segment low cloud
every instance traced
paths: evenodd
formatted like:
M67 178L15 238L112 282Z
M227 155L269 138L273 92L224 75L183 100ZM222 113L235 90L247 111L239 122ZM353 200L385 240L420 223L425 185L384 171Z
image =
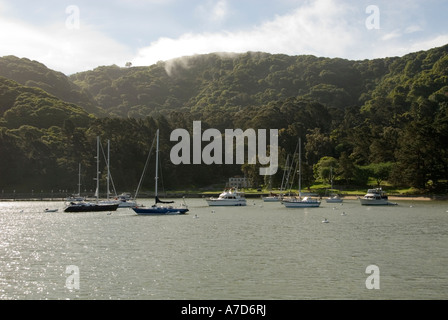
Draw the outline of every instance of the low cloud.
M238 31L225 31L209 33L186 33L176 38L161 38L140 49L134 59L134 65L149 65L161 60L167 60L182 56L215 52L231 52L240 53L250 51L261 51L274 54L279 53L294 55L308 54L327 57L337 57L356 60L379 58L390 56L400 56L414 51L430 49L447 43L448 32L437 35L431 35L424 32L424 28L409 19L399 16L402 20L394 24L392 18L398 19L396 13L389 3L379 6L382 21L380 29L367 30L365 23L367 17L365 5L350 1L344 2L329 0L317 0L312 2L302 2L300 7L288 14L276 16L270 20L256 26Z
M1 45L0 50L0 56L13 55L20 57L24 57L44 63L49 68L69 74L81 71L92 69L100 65L107 65L117 63L124 65L125 61L132 56L131 50L125 46L80 21L79 29L68 28L65 20L58 23L45 26L35 26L22 21L8 18L4 13L0 11L0 41Z
M302 7L287 15L277 16L270 21L250 29L236 32L229 32L225 31L214 33L187 33L175 39L171 38L161 38L153 42L148 47L141 48L133 61L134 65L149 65L161 60L168 60L176 57L214 52L234 52L261 51L270 53L299 54L311 54L333 56L345 55L348 47L353 47L357 31L352 29L344 17L352 11L349 7L338 4L330 0L318 0L307 6Z
M436 34L427 29L429 23L425 15L416 16L416 12L422 11L414 0L408 0L409 14L403 15L396 5L384 1L378 6L381 13L381 25L379 29L367 30L365 22L369 16L366 12L366 5L353 0L344 1L324 0L307 1L289 0L297 4L297 8L281 15L275 15L269 20L239 29L226 30L225 26L230 24L232 14L237 7L227 0L206 0L196 7L196 18L213 32L188 31L178 36L160 37L135 50L125 43L127 39L123 38L125 27L117 29L108 29L109 34L100 31L104 26L90 25L82 19L87 9L83 5L78 28L71 28L66 25L67 14L61 9L59 21L30 23L15 19L12 5L0 0L0 56L14 55L40 61L51 68L68 74L92 69L98 66L116 64L123 67L128 60L135 66L145 66L186 56L216 52L244 53L250 51L260 51L274 54L279 53L291 55L309 54L334 58L359 59L383 58L389 56L399 56L415 51L430 49L448 43L448 32ZM147 0L117 0L117 4L132 6L132 8L147 8L148 3L169 9L177 1ZM99 21L86 14L92 23ZM172 28L178 30L182 27L180 23ZM139 40L145 38L145 34L139 33ZM175 63L168 62L167 66L179 64L179 60ZM164 31L163 22L160 28Z

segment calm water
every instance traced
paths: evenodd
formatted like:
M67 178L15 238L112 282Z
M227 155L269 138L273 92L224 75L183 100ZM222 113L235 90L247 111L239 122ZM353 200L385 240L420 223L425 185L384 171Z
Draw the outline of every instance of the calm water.
M321 208L299 209L286 209L279 203L268 203L249 199L247 207L230 208L208 207L203 199L186 199L190 209L190 215L157 217L138 216L128 209L120 209L110 215L103 213L63 213L63 202L0 202L0 299L283 299L448 299L448 204L444 202L400 201L398 206L382 207L363 207L355 200L346 200L343 205L322 203ZM366 268L371 265L378 265L380 289L366 289ZM65 272L70 265L79 269L79 289L66 286L67 279L77 274ZM55 213L43 213L46 207L60 209ZM331 223L321 223L326 217Z

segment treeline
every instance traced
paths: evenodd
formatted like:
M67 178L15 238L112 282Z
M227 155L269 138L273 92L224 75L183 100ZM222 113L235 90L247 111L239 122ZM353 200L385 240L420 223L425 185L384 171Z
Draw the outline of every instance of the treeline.
M0 189L67 189L73 191L77 188L78 164L82 164L83 188L89 191L94 188L95 162L95 139L98 134L105 146L107 139L111 140L111 170L115 186L123 192L136 189L156 128L161 129L162 180L166 189L207 188L214 184L223 187L228 177L239 174L253 179L256 186L271 183L275 187L280 185L287 156L295 151L299 136L303 142L303 185L308 186L317 181L329 182L331 169L337 184L365 186L372 177L378 183L387 182L395 186L412 187L433 192L446 192L448 175L448 46L393 58L357 61L300 56L273 55L262 53L234 55L213 54L183 58L146 67L121 68L117 66L105 66L68 77L48 69L37 62L8 56L0 59ZM257 165L173 165L169 160L169 153L175 142L169 142L170 133L177 128L191 129L194 120L202 121L202 131L208 128L225 129L278 129L281 167L272 181L259 176ZM153 180L148 176L145 188L152 188Z

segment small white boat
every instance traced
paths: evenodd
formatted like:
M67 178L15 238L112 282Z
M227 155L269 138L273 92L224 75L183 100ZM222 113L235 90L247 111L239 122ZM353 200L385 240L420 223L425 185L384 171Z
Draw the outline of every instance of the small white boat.
M48 209L48 208L43 211L45 212L56 212L59 210L57 209Z
M342 203L343 201L343 199L342 199L337 195L329 197L326 200L327 203Z
M309 207L319 207L321 203L321 202L315 199L308 197L300 198L302 197L293 197L295 198L290 198L282 200L283 205L287 208L299 208L304 207L302 208Z
M367 193L364 197L360 198L359 199L361 203L361 205L396 205L396 203L391 203L388 201L388 197L384 191L380 188L376 188L374 189L368 189Z
M138 206L137 202L134 200L132 198L130 193L122 193L116 197L116 201L118 201L118 207L121 208L130 208Z
M85 201L86 199L86 197L80 196L76 194L74 194L70 196L66 198L65 197L65 201L70 202L76 202Z
M334 195L330 195L326 200L327 203L341 203L344 201L336 194L332 194ZM334 168L330 167L330 172L331 186L331 190L333 190L333 169Z
M270 196L266 196L262 197L262 200L265 202L278 202L282 201L283 197L282 195L279 195L271 192L269 195Z
M231 188L233 189L225 190L220 194L218 198L210 197L212 198L207 198L206 200L209 206L246 206L246 199L244 193L239 191L237 189Z
M324 223L329 223L329 222L326 218L321 222Z

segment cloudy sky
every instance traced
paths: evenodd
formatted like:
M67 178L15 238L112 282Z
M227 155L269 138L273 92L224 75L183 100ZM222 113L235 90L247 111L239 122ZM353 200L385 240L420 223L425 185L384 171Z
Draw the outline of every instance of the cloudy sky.
M92 69L98 66L116 64L123 67L129 60L134 66L147 65L181 56L214 52L236 52L259 51L292 55L310 54L320 56L353 59L367 59L401 55L448 44L448 0L235 0L49 0L45 1L13 0L0 0L0 56L13 55L39 61L52 69L69 74Z

